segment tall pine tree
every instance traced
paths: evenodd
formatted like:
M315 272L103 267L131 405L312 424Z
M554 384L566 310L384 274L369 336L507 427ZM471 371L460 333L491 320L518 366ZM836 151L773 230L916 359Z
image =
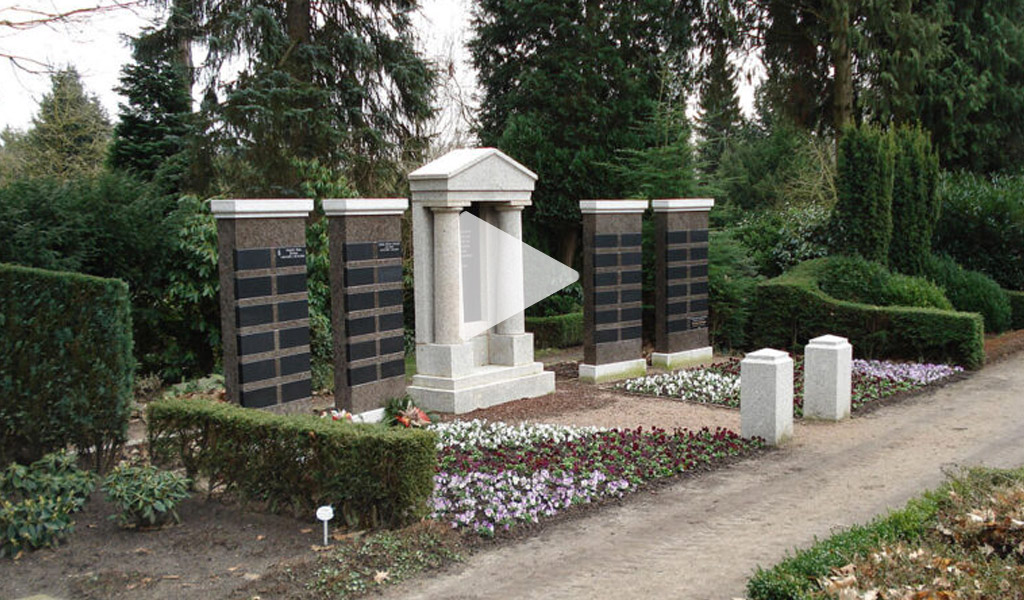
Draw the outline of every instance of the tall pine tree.
M203 118L209 123L205 133L214 143L222 186L237 193L293 196L301 193L301 164L314 160L331 169L344 169L361 193L385 193L400 183L406 161L426 148L425 122L432 114L430 95L434 74L427 62L417 54L411 20L418 1L412 0L187 0L193 11L190 27L205 40L209 52L201 72L208 84ZM225 66L241 63L241 71L228 82L221 77ZM174 4L182 8L187 2L179 0Z
M76 68L69 67L51 75L51 89L40 101L38 113L32 120L32 126L16 146L21 155L20 167L24 176L50 176L63 179L99 173L103 168L111 133L111 125L105 111L95 96L86 93Z
M114 139L111 145L109 162L113 168L127 171L148 180L153 180L162 167L165 179L180 177L181 167L167 164L169 160L182 152L186 147L190 130L191 100L188 81L189 75L180 65L178 49L166 43L163 37L164 31L150 31L132 40L133 62L123 67L119 87L115 90L127 97L127 102L119 105L119 120L114 129ZM171 186L181 189L172 180Z
M701 139L698 149L701 168L705 173L714 173L717 169L721 158L733 137L737 135L742 124L742 117L735 79L736 71L729 58L727 45L719 43L712 48L709 61L704 68L700 91L699 116L696 129Z
M483 145L497 146L538 173L533 209L526 214L533 237L566 264L574 261L579 240L579 199L617 197L628 191L629 182L617 175L613 166L623 151L640 150L657 144L653 123L658 101L677 105L682 91L661 74L682 72L691 43L688 7L672 0L576 0L481 0L472 21L475 35L469 46L484 94L478 132Z

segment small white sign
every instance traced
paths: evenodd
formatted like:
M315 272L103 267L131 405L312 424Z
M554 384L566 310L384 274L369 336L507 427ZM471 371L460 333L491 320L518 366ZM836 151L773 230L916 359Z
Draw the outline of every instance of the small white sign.
M318 508L316 512L316 517L320 520L325 522L331 520L334 516L334 512L332 506L326 505Z

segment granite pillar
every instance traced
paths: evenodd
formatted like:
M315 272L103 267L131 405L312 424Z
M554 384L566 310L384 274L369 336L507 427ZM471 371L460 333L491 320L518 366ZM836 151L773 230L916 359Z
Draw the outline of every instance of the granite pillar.
M852 347L846 338L832 335L826 335L812 339L805 347L803 416L808 419L819 419L837 421L850 417L852 393Z
M324 199L324 210L329 221L335 394L336 407L357 414L383 408L389 399L404 395L405 383L402 244L401 218L408 206L407 198L368 199L364 198Z
M708 333L709 288L708 283L708 215L714 203L714 199L657 199L652 202L655 220L656 283L655 304L655 346L651 365L665 369L677 369L711 359L713 354Z
M284 404L310 402L311 396L310 343L306 270L306 218L313 207L312 199L230 199L211 201L211 209L217 220L220 285L220 298L224 375L227 399L244 407L273 408Z
M760 436L770 446L778 445L793 437L793 360L787 353L777 350L765 348L749 354L741 361L741 436L748 439Z
M583 200L580 204L583 221L584 359L579 368L580 381L598 383L646 374L646 362L642 355L642 237L641 232L642 216L648 205L645 200Z

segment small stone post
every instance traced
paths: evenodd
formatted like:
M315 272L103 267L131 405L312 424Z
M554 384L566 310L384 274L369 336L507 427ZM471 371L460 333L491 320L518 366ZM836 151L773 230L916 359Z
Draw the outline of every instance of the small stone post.
M217 220L219 254L220 298L224 374L227 399L246 407L267 408L290 402L308 402L311 398L310 340L306 270L306 218L313 207L312 199L226 199L211 201L211 210Z
M708 334L708 226L709 212L714 204L714 199L655 199L652 203L655 217L656 255L655 340L655 350L652 354L652 365L668 370L676 369L711 359L713 353Z
M356 414L383 408L389 399L405 395L403 288L401 217L409 206L406 198L349 198L323 200L324 210L329 220L335 395L336 406Z
M851 408L851 391L852 347L846 338L830 335L825 335L811 340L805 348L804 379L804 396L803 413L805 418L811 418L838 421L849 417Z
M583 223L584 360L579 366L579 379L586 383L598 383L645 375L647 363L642 356L642 285L641 221L648 204L646 200L585 200L580 202Z
M762 349L747 355L741 362L741 433L744 438L762 437L768 445L778 445L793 436L793 360L787 353L772 349Z

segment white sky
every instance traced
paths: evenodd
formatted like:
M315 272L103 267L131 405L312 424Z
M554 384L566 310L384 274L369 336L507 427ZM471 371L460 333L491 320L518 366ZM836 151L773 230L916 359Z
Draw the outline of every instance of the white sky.
M156 10L148 6L95 15L86 20L18 31L0 27L0 54L20 56L59 67L71 64L81 73L87 91L98 96L112 120L116 117L118 102L124 100L112 89L117 85L121 67L132 58L122 37L136 34L156 16ZM436 125L443 143L458 143L461 131L465 131L465 120L456 108L459 103L474 106L475 81L465 48L468 39L469 13L473 0L423 0L417 25L426 55L444 64L443 75L448 72L446 57L454 57L453 77L443 76L438 97L443 109ZM45 74L32 74L16 67L6 58L0 58L0 128L27 129L37 109L38 100L49 90L49 77ZM60 12L97 4L97 0L0 0L0 19L21 20L26 14L13 11L13 6L49 12ZM747 112L752 104L752 87L740 84L741 103Z

